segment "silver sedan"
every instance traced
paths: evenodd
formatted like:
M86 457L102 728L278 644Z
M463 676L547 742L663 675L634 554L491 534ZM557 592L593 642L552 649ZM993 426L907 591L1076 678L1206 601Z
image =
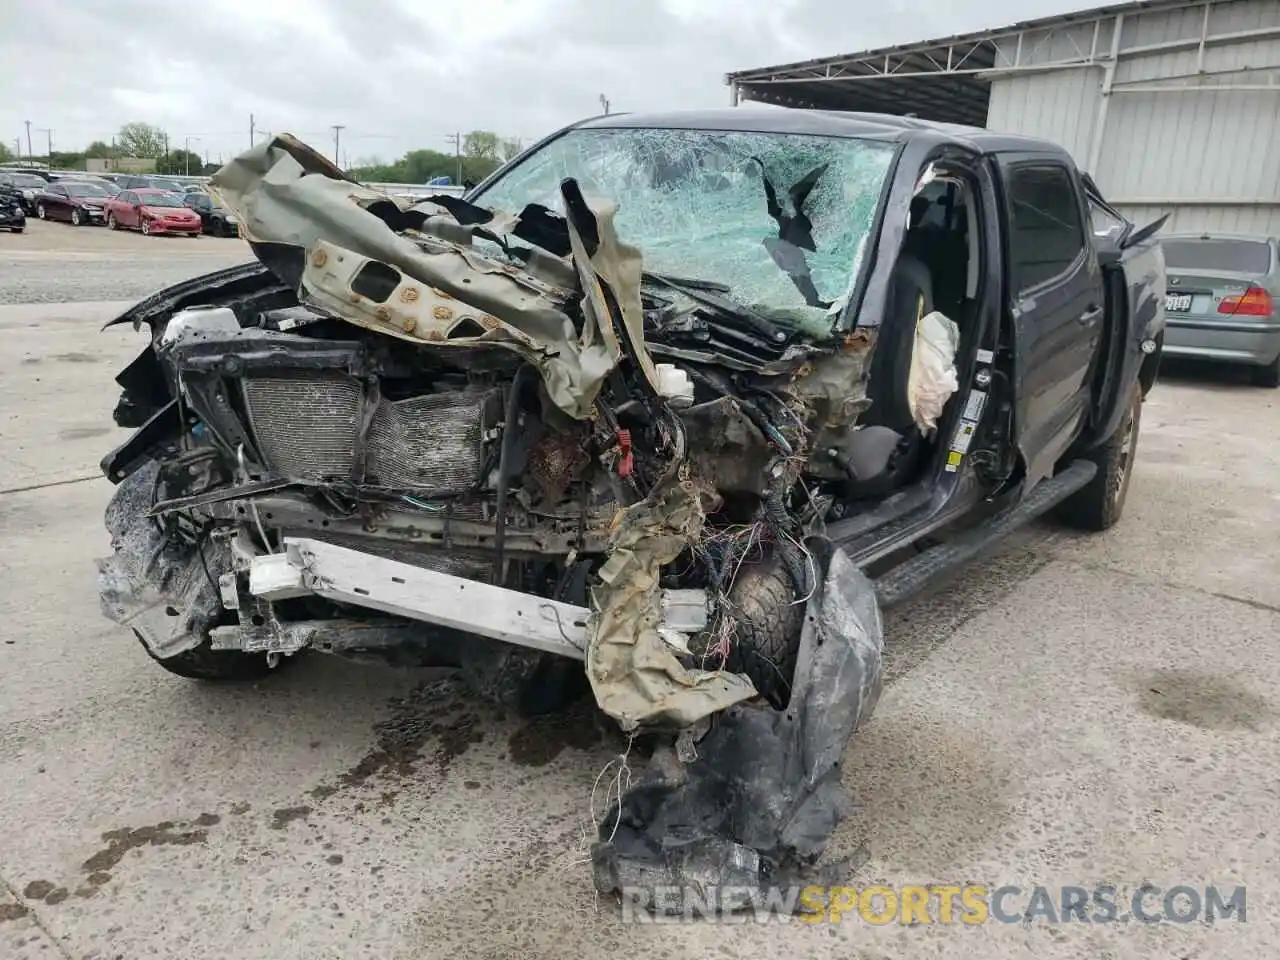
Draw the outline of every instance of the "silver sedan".
M1280 251L1275 237L1219 234L1170 234L1162 238L1168 277L1166 304L1167 323L1164 355L1251 365L1256 383L1268 387L1280 387Z

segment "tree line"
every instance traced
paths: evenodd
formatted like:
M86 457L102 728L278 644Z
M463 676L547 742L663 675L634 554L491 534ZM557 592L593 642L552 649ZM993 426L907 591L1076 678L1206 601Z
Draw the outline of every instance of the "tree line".
M505 138L494 132L479 130L462 135L457 153L452 154L432 149L419 149L410 151L397 160L388 163L375 159L360 160L345 172L355 179L368 182L388 182L421 184L440 177L449 177L453 182L474 183L486 177L501 165L521 152L524 144L517 138Z
M491 131L475 130L461 136L455 154L429 149L412 150L394 161L386 162L377 157L361 159L344 172L355 179L370 182L391 182L424 184L436 178L448 177L454 182L477 182L523 150L519 138L507 138ZM200 154L180 148L169 149L169 136L162 128L142 122L131 122L123 125L110 144L100 140L93 141L83 151L53 151L51 155L33 157L55 169L85 169L87 158L147 158L156 160L156 172L163 174L209 174L217 170L217 164L206 164ZM6 144L0 143L0 163L18 158Z

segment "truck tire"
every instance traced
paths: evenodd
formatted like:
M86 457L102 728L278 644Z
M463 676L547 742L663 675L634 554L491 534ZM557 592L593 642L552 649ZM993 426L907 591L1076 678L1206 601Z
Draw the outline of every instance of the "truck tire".
M796 588L785 566L778 557L773 557L763 562L744 566L737 576L729 594L738 617L733 644L725 665L728 670L748 676L760 694L776 707L784 708L789 699L799 649L806 604L796 602Z
M1264 367L1256 368L1253 372L1253 381L1259 386L1269 388L1280 388L1280 355L1272 363Z
M150 650L136 630L135 634L150 658L168 672L187 679L211 681L245 681L261 679L297 657L281 657L275 662L265 654L249 654L236 651L212 650L207 640L197 647L167 658L158 658Z
M1057 510L1058 517L1066 524L1079 529L1098 532L1109 529L1120 519L1127 495L1140 427L1142 396L1140 385L1134 384L1127 411L1112 436L1085 457L1098 465L1097 473L1089 483L1064 501Z

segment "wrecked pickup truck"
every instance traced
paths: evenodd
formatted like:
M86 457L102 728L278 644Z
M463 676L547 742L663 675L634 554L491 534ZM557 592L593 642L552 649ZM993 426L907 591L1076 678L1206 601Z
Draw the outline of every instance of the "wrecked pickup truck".
M601 711L656 743L651 761L604 819L593 855L597 887L776 882L814 865L847 808L839 761L855 729L873 711L881 688L881 611L1049 509L1077 526L1101 531L1116 521L1125 502L1142 401L1157 375L1164 319L1164 268L1158 242L1110 207L1062 149L1037 141L895 117L794 111L728 111L596 118L553 134L463 197L396 200L352 182L315 151L284 135L255 147L218 172L212 185L239 218L258 260L161 290L114 321L149 328L149 345L121 374L116 421L137 431L102 463L117 490L105 516L115 552L99 566L102 605L164 669L196 679L259 677L305 651L458 667L478 691L527 710L551 709L588 684Z

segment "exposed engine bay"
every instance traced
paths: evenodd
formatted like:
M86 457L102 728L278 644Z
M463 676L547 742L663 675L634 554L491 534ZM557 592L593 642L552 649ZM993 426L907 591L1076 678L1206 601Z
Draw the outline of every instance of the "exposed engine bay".
M874 329L833 334L747 310L710 282L646 273L641 252L618 237L612 205L563 180L560 212L532 203L516 214L445 196L411 206L354 183L301 142L280 136L233 161L213 179L261 261L163 291L120 318L151 325L151 344L122 375L117 421L139 429L103 466L118 489L106 515L115 553L100 565L104 611L134 631L152 657L189 677L251 675L307 650L461 668L479 690L530 710L551 707L585 675L598 706L626 731L664 731L670 743L605 822L593 857L601 890L699 877L713 883L729 869L757 884L816 861L846 805L837 765L854 728L872 712L880 689L881 622L868 581L822 534L832 503L848 500L850 485L888 471L902 441L854 429L863 410ZM793 226L806 192L800 182L790 221L780 213L776 261L802 289L808 271Z

